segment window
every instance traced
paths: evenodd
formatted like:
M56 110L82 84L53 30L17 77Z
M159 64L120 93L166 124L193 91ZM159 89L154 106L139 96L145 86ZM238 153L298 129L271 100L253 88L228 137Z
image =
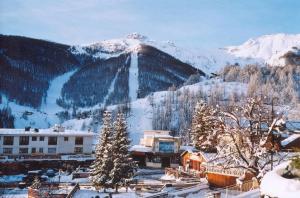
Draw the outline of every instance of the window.
M32 141L37 141L37 137L35 136L33 136L32 139Z
M64 141L68 141L68 137L64 137Z
M44 136L40 136L39 139L40 141L44 141Z
M48 145L57 145L57 137L48 137Z
M81 147L75 147L74 152L77 153L83 153L83 148Z
M83 145L83 137L76 137L75 140L75 144L78 145Z
M36 148L32 148L31 151L31 153L36 153Z
M159 152L166 153L170 153L174 152L174 142L159 142Z
M12 154L13 150L12 148L3 148L3 154Z
M4 136L3 143L3 145L13 145L14 141L14 137L12 136Z
M28 154L28 148L20 148L19 151L20 154Z
M48 148L48 153L51 154L55 154L56 152L56 148Z
M43 153L43 148L39 148L39 153Z
M29 145L29 136L20 136L19 139L19 145Z

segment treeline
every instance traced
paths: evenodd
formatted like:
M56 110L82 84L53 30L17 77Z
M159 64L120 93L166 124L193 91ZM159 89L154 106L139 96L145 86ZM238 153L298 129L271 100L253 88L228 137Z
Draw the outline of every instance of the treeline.
M299 103L300 93L300 67L295 65L287 65L283 67L263 67L256 65L248 65L244 67L241 67L237 65L229 65L224 68L222 72L222 77L225 82L238 82L247 83L248 85L247 95L250 97L259 95L268 97L269 99L276 98L280 104L295 104Z
M139 88L138 97L141 98L145 97L151 93L157 91L167 90L170 87L174 85L177 87L181 86L190 76L197 73L204 76L204 73L201 71L196 69L190 65L186 64L175 58L153 47L149 46L143 45L138 55L139 73Z
M14 117L11 113L11 109L9 108L2 108L4 109L0 109L0 128L14 128L14 122L15 118Z
M39 107L42 102L42 98L45 97L49 85L49 81L55 77L68 71L78 66L79 64L77 58L68 51L69 46L46 41L16 36L8 36L0 35L0 90L11 100L15 101L20 104L35 107Z
M130 54L122 54L122 55L105 60L98 60L89 64L77 71L63 87L62 92L62 98L57 101L58 104L66 108L71 108L72 106L81 107L90 107L100 103L106 102L104 105L122 103L128 100L128 78L129 74L128 70L130 65L130 61L126 61L129 55ZM109 92L110 85L115 79L115 83L112 94L104 101L105 97Z

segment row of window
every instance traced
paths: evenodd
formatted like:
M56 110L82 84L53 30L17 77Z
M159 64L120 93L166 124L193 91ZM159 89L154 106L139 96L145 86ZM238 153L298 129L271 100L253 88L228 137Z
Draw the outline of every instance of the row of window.
M3 141L3 145L13 145L14 143L14 136L4 136ZM19 145L29 145L29 136L20 136L19 139ZM57 145L57 137L50 137L52 136L48 137L48 145ZM83 145L83 137L75 137L75 144L78 145ZM31 139L33 141L37 141L38 137L36 136L32 136ZM39 141L44 141L44 136L40 136L39 139ZM69 139L68 137L64 137L64 141L69 141Z
M3 154L13 154L13 148L3 148ZM37 148L31 148L31 153L40 153L44 153L44 152L43 148L38 148L38 152L37 152ZM27 148L19 148L19 154L28 154L29 149ZM74 150L75 153L83 153L83 148L81 147L75 147ZM48 153L51 154L55 154L56 152L56 148L48 148Z

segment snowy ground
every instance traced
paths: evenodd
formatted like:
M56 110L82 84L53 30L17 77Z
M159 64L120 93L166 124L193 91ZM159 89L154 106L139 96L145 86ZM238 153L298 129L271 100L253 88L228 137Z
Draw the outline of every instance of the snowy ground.
M300 192L300 179L288 179L281 176L289 163L290 162L285 162L274 168L274 170L267 173L266 174L263 178L260 185L262 193L273 197L284 198L299 198Z
M28 190L26 189L22 189L17 188L8 190L1 191L0 189L0 198L25 198L29 197L27 196L28 194Z
M17 182L21 182L25 176L24 174L19 174L17 175L5 175L0 177L0 183L4 183Z

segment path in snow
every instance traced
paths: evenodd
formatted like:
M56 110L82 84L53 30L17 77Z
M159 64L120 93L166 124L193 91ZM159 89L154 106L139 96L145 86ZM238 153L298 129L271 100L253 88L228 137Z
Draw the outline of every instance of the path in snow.
M48 116L50 123L53 124L58 123L59 120L55 114L60 111L63 111L64 109L58 105L57 106L56 100L60 98L61 94L61 89L62 91L63 86L77 70L73 70L73 71L68 72L53 79L50 83L49 90L48 88L46 100L43 103L41 107L41 111L42 111L49 115Z
M139 85L138 82L138 57L137 52L132 52L131 55L131 61L129 71L129 96L131 100L131 101L135 101L137 98L137 93Z
M118 70L112 82L111 83L109 88L108 91L107 95L104 97L102 105L103 103L103 106L105 106L109 97L114 90L116 80L121 70L122 69L118 69Z

